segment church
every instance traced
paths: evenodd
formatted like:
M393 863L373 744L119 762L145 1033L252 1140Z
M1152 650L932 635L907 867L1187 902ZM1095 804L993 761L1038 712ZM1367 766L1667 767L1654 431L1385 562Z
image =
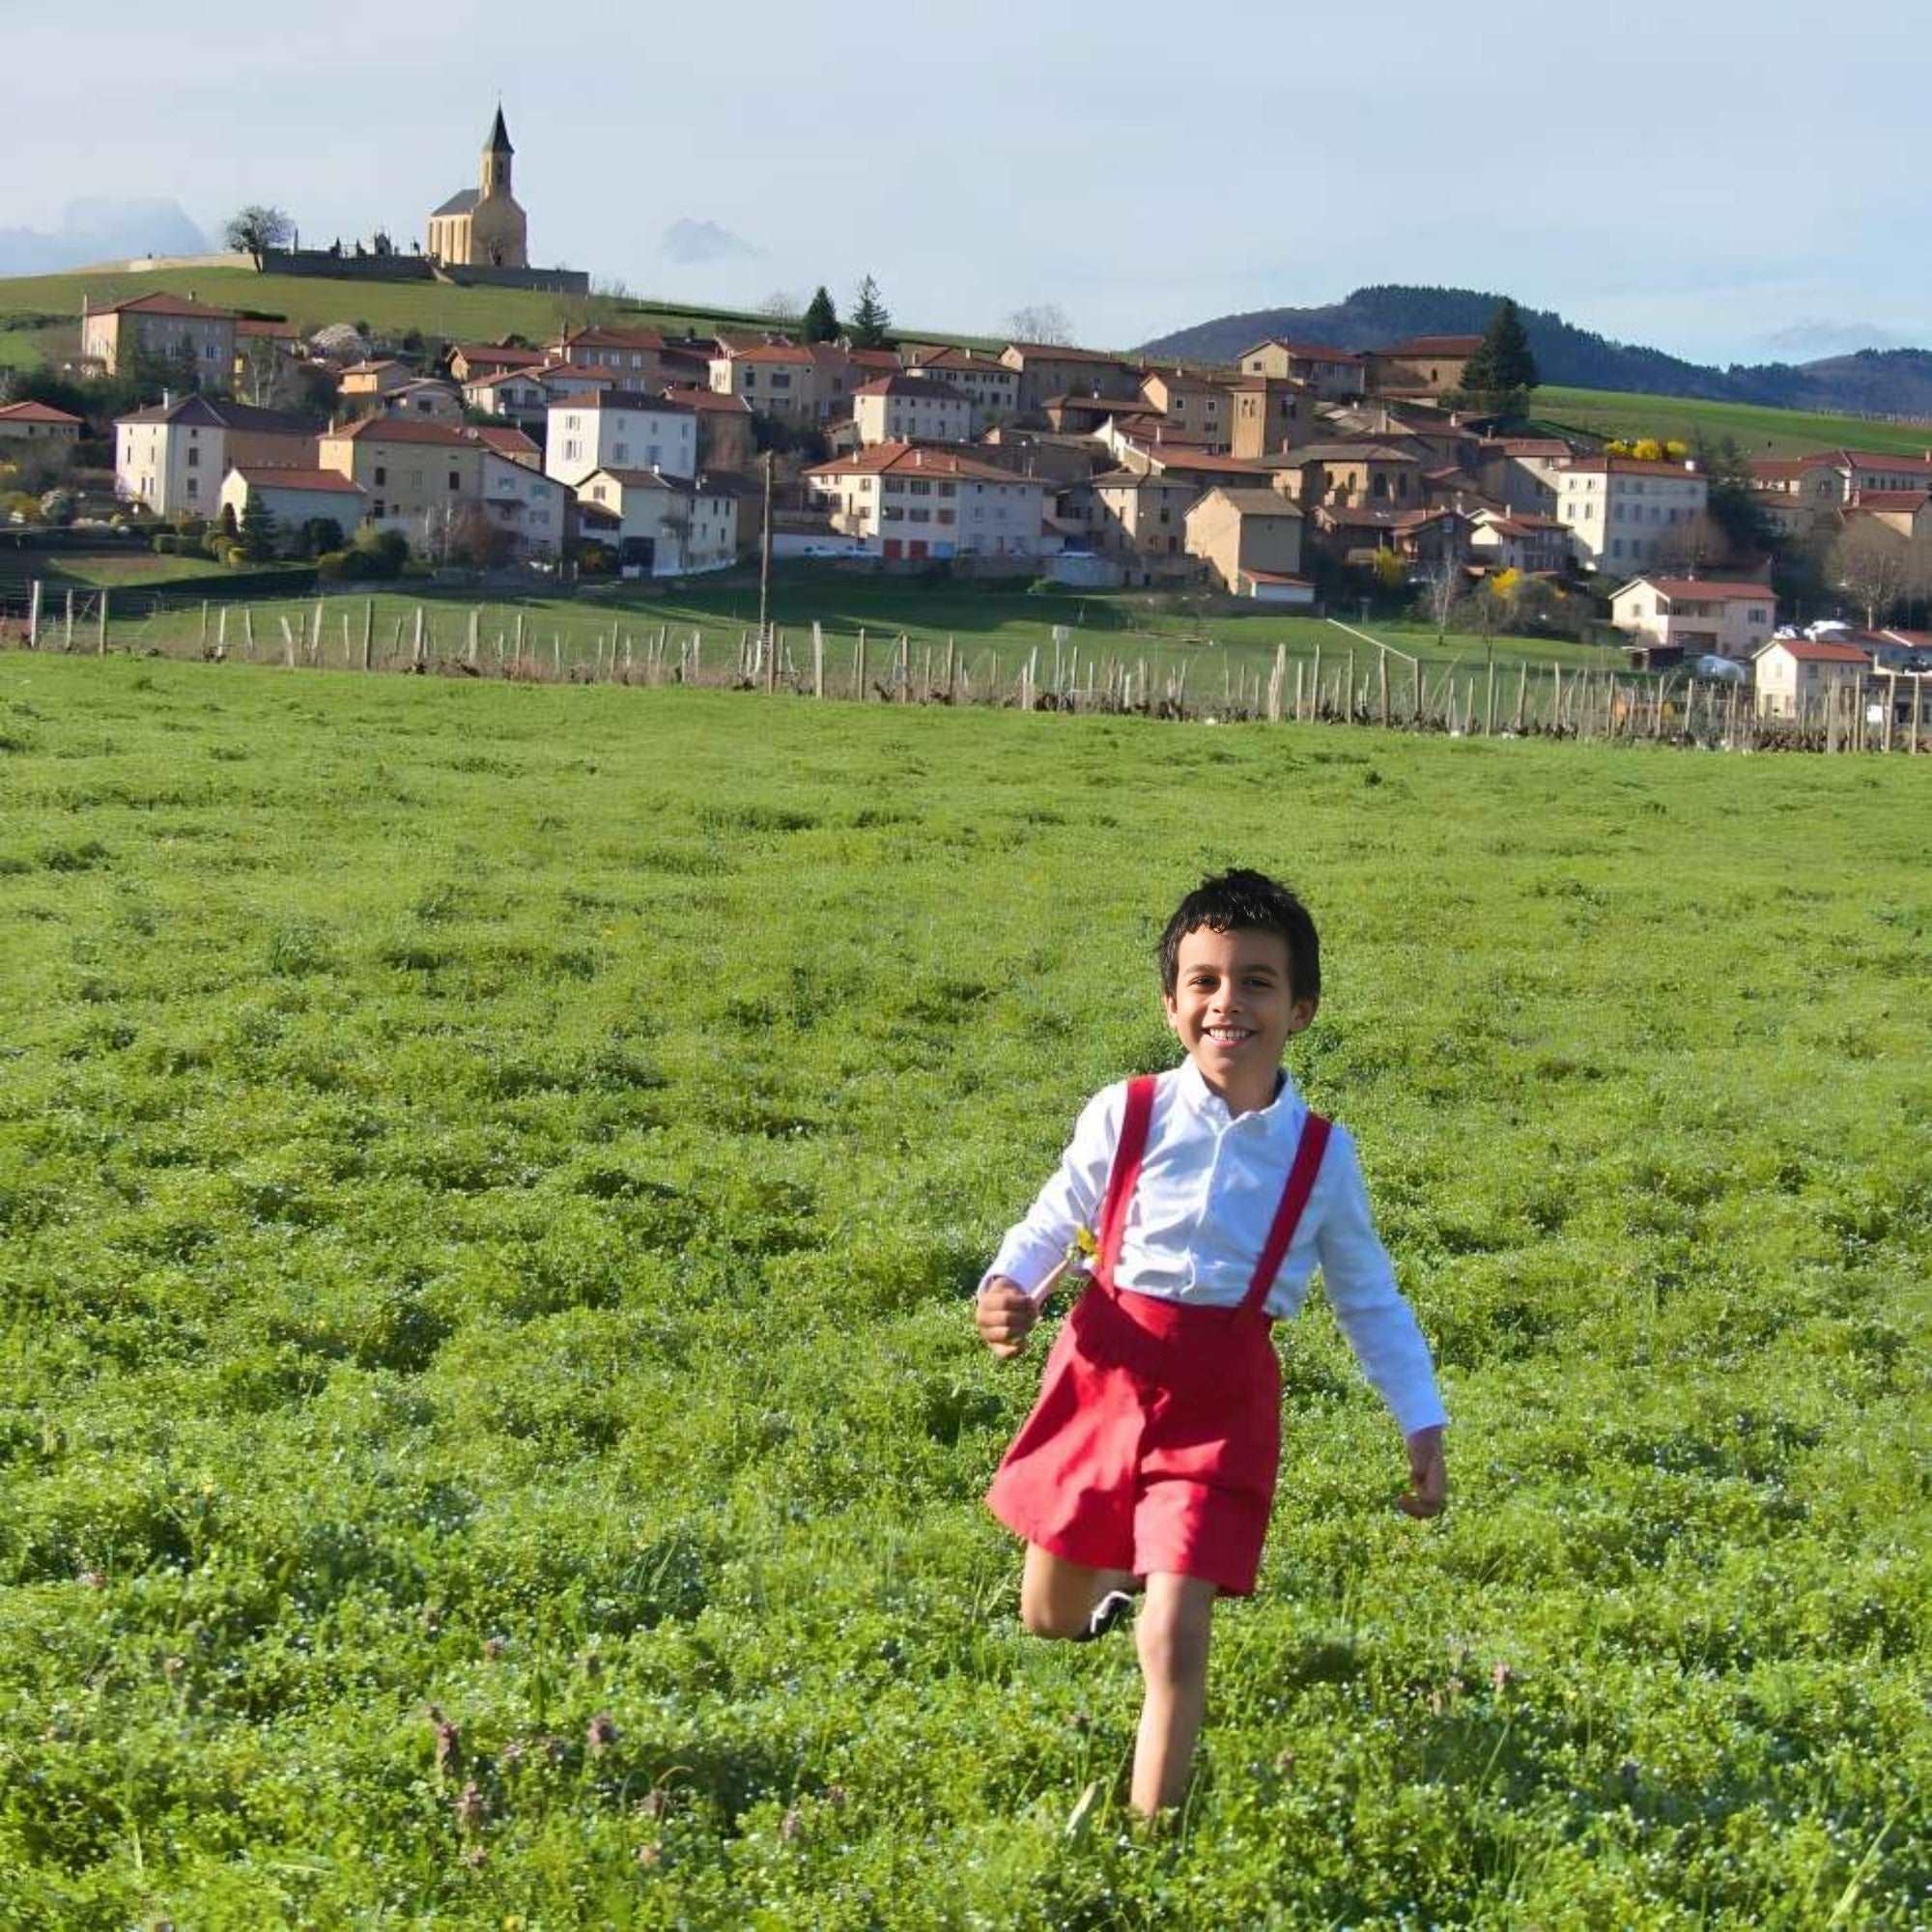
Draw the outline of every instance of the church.
M526 217L511 191L513 151L499 103L482 156L480 187L464 189L447 200L430 214L427 253L439 265L522 269L528 268Z

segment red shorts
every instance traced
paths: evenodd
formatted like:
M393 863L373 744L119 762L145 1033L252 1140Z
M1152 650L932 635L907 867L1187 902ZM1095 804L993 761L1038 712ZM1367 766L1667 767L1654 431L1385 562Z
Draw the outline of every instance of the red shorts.
M986 1499L995 1516L1022 1538L1076 1564L1142 1575L1164 1571L1200 1577L1236 1596L1253 1591L1273 1497L1280 1448L1280 1372L1265 1318L1247 1308L1204 1308L1105 1288L1091 1284L1065 1321L1047 1360L1040 1396L1003 1461Z

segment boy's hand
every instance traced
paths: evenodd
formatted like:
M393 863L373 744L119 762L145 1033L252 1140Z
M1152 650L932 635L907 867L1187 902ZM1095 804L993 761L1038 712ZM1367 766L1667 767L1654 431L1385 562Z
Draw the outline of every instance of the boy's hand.
M1398 1498L1398 1507L1414 1519L1428 1519L1439 1515L1446 1505L1446 1470L1442 1446L1444 1430L1438 1425L1414 1432L1406 1438L1409 1463L1409 1490Z
M1007 1358L1019 1353L1039 1315L1036 1300L1007 1277L995 1277L977 1299L976 1320L980 1336L997 1356Z

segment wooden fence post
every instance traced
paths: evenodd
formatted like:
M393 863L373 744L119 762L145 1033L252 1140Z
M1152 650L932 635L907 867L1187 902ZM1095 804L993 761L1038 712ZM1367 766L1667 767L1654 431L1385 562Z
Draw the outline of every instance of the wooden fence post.
M365 598L365 603L361 645L361 668L366 671L372 668L373 616L373 598Z
M74 609L74 592L71 585L66 592L63 647L64 653L71 653L73 645Z
M824 699L824 639L822 621L814 619L812 623L812 674L814 698L820 700Z
M296 661L296 649L294 634L286 614L278 613L278 620L284 641L284 668L294 668Z
M1281 723L1283 691L1286 679L1287 662L1287 649L1285 642L1278 645L1268 683L1266 705L1267 721L1272 724Z
M28 621L27 643L30 650L38 649L41 613L43 601L43 580L36 578L31 586ZM205 639L207 605L203 604L203 627Z
M109 594L104 586L99 592L97 615L97 655L104 655L106 650Z
M520 609L516 615L514 654L520 661L525 653L526 612Z
M480 653L480 607L472 607L469 618L469 629L467 644L467 664L473 668L478 666Z

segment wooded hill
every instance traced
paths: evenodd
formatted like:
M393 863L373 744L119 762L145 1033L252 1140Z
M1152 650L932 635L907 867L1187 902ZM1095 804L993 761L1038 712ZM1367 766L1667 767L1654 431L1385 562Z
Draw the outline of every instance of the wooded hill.
M1520 312L1544 382L1562 385L1829 412L1932 416L1932 352L1917 349L1866 350L1801 364L1700 365L1645 346L1617 342L1570 323L1557 313L1523 307ZM1419 334L1480 333L1500 298L1495 293L1435 287L1378 285L1358 289L1342 301L1319 307L1265 309L1225 316L1148 342L1144 354L1228 362L1256 342L1272 335L1356 350L1379 347Z

